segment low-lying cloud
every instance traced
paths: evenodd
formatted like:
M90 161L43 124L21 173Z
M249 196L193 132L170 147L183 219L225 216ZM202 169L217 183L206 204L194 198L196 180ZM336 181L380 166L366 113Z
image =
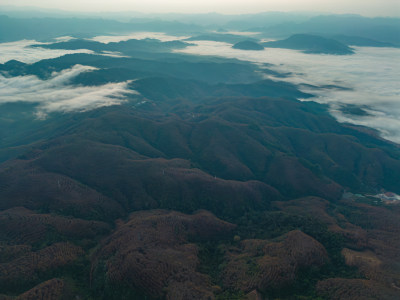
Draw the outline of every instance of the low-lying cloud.
M92 51L87 49L72 50L54 49L48 49L37 47L30 47L33 45L38 45L43 44L33 40L21 40L21 41L5 43L0 43L0 63L4 63L10 60L17 60L21 62L28 63L33 63L45 59L50 59L59 57L68 54L83 53L92 54L96 54Z
M107 56L116 57L127 57L122 55L118 52L104 52L98 53L91 50L85 49L70 50L60 49L49 49L36 46L44 45L47 43L41 43L34 40L22 40L16 42L0 43L0 63L5 63L11 60L17 60L24 63L34 63L44 59L50 59L60 57L64 55L71 54L83 53L87 54ZM57 42L68 41L75 38L66 36L56 39Z
M399 87L400 77L400 49L390 48L355 47L356 54L344 56L329 55L305 54L299 51L284 49L268 48L263 51L245 51L231 48L231 44L218 42L204 41L190 42L197 45L189 47L175 51L180 52L204 55L215 55L249 61L260 65L269 64L267 68L283 73L289 73L288 77L278 79L301 85L301 90L314 94L317 97L309 99L322 103L329 104L332 115L336 117L338 121L371 127L378 130L382 137L400 144L400 91ZM356 105L367 113L360 115L344 113L341 108L347 105ZM339 86L347 89L335 88L326 88L330 86ZM265 75L267 77L277 79L272 75ZM314 89L308 85L318 86Z
M0 104L14 102L21 102L38 103L37 114L38 118L44 118L48 113L55 112L77 112L90 110L105 106L117 105L127 101L128 96L137 95L137 92L129 89L129 82L111 83L99 86L88 86L72 85L71 80L75 77L84 72L89 72L97 69L92 67L79 65L72 66L72 68L53 73L49 79L43 80L34 75L11 77L7 77L0 74Z
M1 64L11 60L17 60L24 63L34 63L44 59L50 59L60 57L64 55L81 53L114 57L127 57L120 54L122 53L105 51L98 53L91 50L85 49L68 50L64 49L55 49L41 48L40 45L45 45L49 43L44 43L33 40L21 40L14 42L0 43L0 62ZM97 41L103 43L126 41L132 39L145 39L150 38L159 40L163 42L187 39L189 36L174 36L159 32L135 32L123 35L112 35L96 36L88 40ZM69 36L63 36L53 39L57 42L67 42L76 38Z

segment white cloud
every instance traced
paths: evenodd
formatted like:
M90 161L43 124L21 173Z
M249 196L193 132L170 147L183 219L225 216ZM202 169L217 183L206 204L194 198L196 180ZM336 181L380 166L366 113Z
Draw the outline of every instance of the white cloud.
M59 57L64 55L71 54L82 53L114 57L127 57L122 55L118 52L108 52L97 53L91 50L85 49L70 50L60 49L50 49L39 47L31 47L34 45L38 46L47 44L51 43L44 43L38 42L34 40L23 40L15 42L0 43L0 63L5 63L10 60L17 60L24 63L34 63L44 59L50 59ZM68 41L75 38L68 36L67 36L54 39L58 42Z
M38 103L37 114L41 118L45 117L48 113L55 112L85 111L101 107L120 104L127 101L127 96L139 93L128 88L129 82L111 83L99 86L77 86L71 84L71 80L83 72L89 72L97 69L92 67L79 65L76 65L69 69L66 69L60 72L54 72L48 80L42 80L33 75L13 77L6 77L0 74L0 103L19 102L25 102Z
M123 58L128 58L130 57L122 54L122 53L114 51L103 51L98 55L109 56L107 57Z
M77 39L76 38L71 36L62 36L60 37L55 38L53 39L57 42L67 42L73 40Z
M277 79L297 84L306 84L318 86L325 86L334 85L348 88L348 90L330 88L318 89L302 86L301 90L317 95L310 100L330 104L332 114L341 122L347 122L377 129L383 137L400 144L400 91L399 87L400 77L400 48L379 48L359 47L355 48L356 54L346 56L307 54L297 51L285 49L267 48L263 51L246 51L231 48L231 44L218 42L204 41L192 42L197 46L190 46L184 49L177 50L177 52L206 55L215 55L249 61L261 65L265 63L273 64L267 68L284 73L291 72L290 77ZM361 107L367 106L369 115L361 116L344 114L338 109L345 104L357 105Z
M53 49L49 49L34 47L30 46L35 45L45 44L32 40L21 40L21 41L5 43L0 43L0 63L4 63L10 60L17 60L21 62L28 63L33 63L39 61L43 59L47 59L56 58L68 54L81 53L94 54L94 52L90 50L85 49L73 50Z
M14 42L0 43L0 62L1 64L11 60L17 60L24 63L34 63L44 59L50 59L60 57L64 55L81 53L114 57L127 57L118 52L106 51L99 53L86 49L67 50L65 49L49 49L40 47L40 45L52 44L50 43L45 43L32 40L22 40ZM87 40L91 40L107 44L111 42L115 42L126 41L132 39L138 39L138 40L150 38L159 40L163 42L187 39L190 36L174 36L159 32L134 32L123 35L114 35L96 36ZM63 36L53 39L57 42L67 42L76 38L69 36Z

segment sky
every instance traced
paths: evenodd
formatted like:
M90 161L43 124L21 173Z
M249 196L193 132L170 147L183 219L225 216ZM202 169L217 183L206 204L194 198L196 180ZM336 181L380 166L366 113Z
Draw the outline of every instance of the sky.
M230 14L253 13L271 11L294 11L298 12L305 11L309 12L352 13L368 16L400 16L400 0L350 0L280 0L203 0L199 1L183 0L106 0L0 0L0 5L25 6L67 10L91 12L118 11L126 12L127 10L148 13L164 13L168 12L189 13L201 13L214 12Z

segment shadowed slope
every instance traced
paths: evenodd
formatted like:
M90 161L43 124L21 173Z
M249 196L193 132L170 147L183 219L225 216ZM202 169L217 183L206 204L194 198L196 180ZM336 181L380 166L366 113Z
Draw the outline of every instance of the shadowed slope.
M195 271L199 262L197 257L198 249L196 245L188 242L189 238L203 239L207 240L220 238L230 233L236 226L218 219L208 212L200 211L193 215L187 215L169 211L157 210L155 211L137 212L132 214L126 223L120 223L117 229L104 243L101 248L95 256L95 267L100 269L103 262L107 267L107 278L114 285L125 283L133 287L138 288L154 298L164 297L168 299L214 299L209 277Z

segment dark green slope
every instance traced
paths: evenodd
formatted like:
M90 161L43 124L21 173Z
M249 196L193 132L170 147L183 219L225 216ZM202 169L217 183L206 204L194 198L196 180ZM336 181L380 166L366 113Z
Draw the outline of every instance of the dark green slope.
M188 41L204 41L202 40L209 41L223 42L235 44L243 40L243 36L239 35L230 34L224 33L206 33L208 34L196 35L185 40ZM258 39L249 38L249 41L254 41L255 43Z
M383 299L395 295L400 272L397 264L399 248L399 206L388 207L374 198L342 197L343 190L374 194L384 190L400 193L400 151L397 146L371 135L363 128L337 123L324 106L313 102L301 102L295 99L311 97L291 84L261 79L256 66L233 60L166 53L135 52L135 58L112 58L85 54L69 55L28 65L13 61L0 66L10 76L33 74L45 80L55 71L60 71L79 64L101 68L95 71L80 74L69 85L96 85L135 79L129 86L140 93L122 104L79 113L52 113L44 120L36 120L37 105L27 103L1 104L0 110L0 294L11 296L27 293L22 297L44 296L89 299L202 299L242 299L249 293L267 298L298 299L336 298L348 294L348 299L373 293ZM357 257L356 266L346 266L343 254L348 258ZM383 263L370 266L371 257Z
M25 64L15 68L15 61L6 63L0 66L0 70L6 71L13 76L32 74L44 79L48 78L55 71L60 71L71 67L78 64L96 67L102 69L111 69L111 73L109 74L103 70L98 70L101 74L97 80L98 82L117 81L140 78L158 75L169 76L185 79L193 79L215 84L220 82L229 83L247 83L262 79L260 75L256 73L257 67L255 66L232 60L216 60L205 58L200 60L196 59L172 59L168 57L160 59L149 58L145 59L137 58L128 58L124 57L120 58L86 54L72 54L53 59L43 60L33 64ZM81 80L79 84L89 85L93 83ZM106 80L100 80L105 76Z
M32 45L35 47L50 49L62 49L71 50L86 49L91 50L97 52L109 51L113 51L122 53L127 54L138 52L168 52L174 49L181 49L191 44L185 42L177 41L162 42L158 40L154 39L146 39L140 40L132 39L127 41L104 43L89 40L77 39L69 41L65 42L59 42L50 44L46 44Z
M0 191L2 199L20 199L2 203L3 210L17 204L39 209L45 202L47 209L58 211L57 204L66 201L53 195L54 191L45 179L37 181L40 187L35 186L37 193L29 192L32 173L39 178L51 178L50 174L57 174L88 188L88 193L99 193L109 200L98 203L89 215L101 215L111 210L104 208L105 204L130 210L161 207L189 211L205 207L221 216L236 215L243 210L267 208L271 199L288 198L312 195L334 200L339 199L343 188L372 193L382 188L399 192L399 187L396 181L400 171L400 161L377 147L380 140L366 147L355 136L363 138L363 134L340 125L321 108L316 109L315 104L275 98L222 98L210 97L202 102L182 98L183 94L157 98L141 90L147 102L141 106L124 105L106 108L51 122L63 122L63 130L53 127L58 137L39 143L18 160L11 160L2 165L1 172L3 187ZM66 202L62 209L70 214L71 208ZM77 210L77 216L82 216L82 211Z
M306 53L325 54L345 55L354 53L352 49L346 45L333 39L329 39L319 36L315 35L303 34L295 34L286 39L277 41L268 42L261 44L265 47L278 48L284 48L297 50L301 50Z
M383 42L376 40L363 37L356 36L340 35L336 35L331 37L336 40L349 46L373 47L396 47L395 45L391 43Z
M263 50L264 48L264 47L256 42L250 41L242 41L233 45L232 48L236 49L245 50Z

